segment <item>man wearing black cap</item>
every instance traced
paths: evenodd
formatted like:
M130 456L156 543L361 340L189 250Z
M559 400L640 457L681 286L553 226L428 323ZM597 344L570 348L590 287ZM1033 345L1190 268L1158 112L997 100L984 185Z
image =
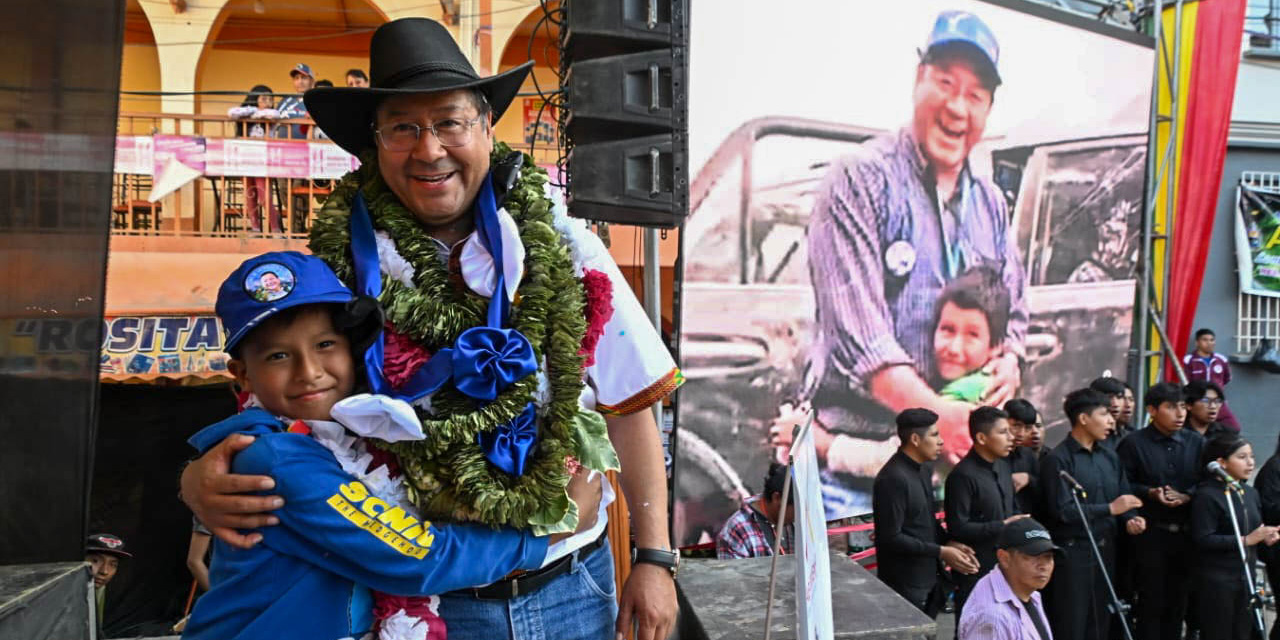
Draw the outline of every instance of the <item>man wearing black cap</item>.
M1047 585L1054 571L1056 557L1062 552L1043 525L1031 519L1023 519L1004 525L996 541L998 566L980 579L970 595L957 629L959 640L1023 640L1029 638L1054 640L1047 626L1039 591Z
M998 69L1000 50L994 34L978 15L963 11L944 11L937 16L914 74L912 122L900 130L865 141L854 154L834 162L817 193L808 232L818 335L810 362L814 389L808 391L819 424L834 432L880 442L893 434L881 431L895 413L914 406L937 412L947 460L955 464L971 445L966 423L973 405L943 397L933 390L938 376L933 345L934 303L942 289L968 269L982 265L993 266L1010 296L1010 311L1004 335L993 336L1001 350L983 369L992 376L983 402L996 406L1013 397L1020 384L1028 315L1024 293L1025 278L1017 256L1015 233L1010 230L1006 199L997 186L970 166L969 153L982 138L1000 80Z
M939 576L944 563L959 572L971 575L978 571L979 565L973 549L959 542L944 543L946 535L937 519L932 480L932 462L938 458L943 444L937 424L938 415L926 409L912 408L901 412L896 420L901 446L877 474L873 486L874 529L879 579L930 617L936 617L946 599L946 590Z
M531 71L532 61L490 77L479 77L446 27L426 18L403 18L386 23L372 35L368 87L313 88L304 98L311 117L338 146L362 159L361 170L345 175L312 223L309 248L361 293L377 290L388 320L386 367L405 374L393 393L445 372L436 391L413 401L432 446L396 448L395 455L409 483L423 492L417 498L446 513L518 511L526 525L538 514L564 506L565 452L587 448L597 463L615 462L629 507L635 547L630 576L615 598L612 550L606 537L608 488L595 526L552 548L543 568L473 589L442 594L439 610L452 640L542 637L596 639L637 629L636 640L664 639L673 626L677 609L674 582L678 561L668 536L665 464L651 407L684 382L681 373L603 243L553 197L545 172L496 142L492 126L510 106ZM271 478L227 475L227 460L247 443L229 438L189 466L183 476L183 498L214 534L231 544L252 544L260 534L233 531L268 525L269 499L236 493L271 488ZM528 356L520 366L505 366L520 353ZM429 359L430 364L409 368L405 361ZM510 346L497 353L493 339Z
M85 549L85 561L91 566L95 592L98 628L101 630L107 585L115 577L120 559L133 557L125 549L124 542L117 536L107 533L91 534L87 539Z
M1117 527L1122 526L1129 535L1138 535L1146 530L1146 521L1136 512L1144 503L1133 495L1116 453L1101 444L1115 426L1108 396L1086 388L1069 393L1064 402L1064 411L1072 427L1069 436L1042 460L1040 474L1044 497L1044 513L1054 540L1063 547L1064 553L1046 593L1047 612L1056 640L1105 640L1109 635L1110 616L1107 587L1090 545L1086 526L1095 539L1107 571L1114 573ZM1086 520L1082 521L1073 499L1073 490L1079 498Z

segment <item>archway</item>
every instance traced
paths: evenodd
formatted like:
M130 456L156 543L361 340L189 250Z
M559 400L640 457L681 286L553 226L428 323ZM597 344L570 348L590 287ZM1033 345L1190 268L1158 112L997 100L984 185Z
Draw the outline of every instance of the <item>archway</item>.
M124 44L122 57L119 108L120 114L137 113L153 113L161 111L161 101L159 96L128 95L123 92L132 91L161 91L162 85L158 49L151 23L138 0L126 0ZM124 131L120 133L135 133Z
M533 71L521 90L521 95L494 129L498 138L528 153L532 147L532 154L540 164L555 165L557 158L555 117L549 108L543 108L537 95L539 88L545 95L558 90L559 49L560 27L546 16L541 6L534 8L511 27L505 42L501 46L497 66L500 73L531 60L535 62ZM547 12L559 11L560 1L547 2ZM495 31L505 31L499 25L495 25ZM531 136L535 143L529 144Z
M327 79L339 86L344 86L346 69L366 67L370 40L377 27L388 21L387 12L369 0L232 0L219 13L203 49L196 71L196 90L201 91L225 91L246 92L255 84L265 84L278 93L293 93L289 72L297 63L306 63L312 68L317 80ZM197 100L197 112L207 114L223 113L242 99L237 96L208 95Z

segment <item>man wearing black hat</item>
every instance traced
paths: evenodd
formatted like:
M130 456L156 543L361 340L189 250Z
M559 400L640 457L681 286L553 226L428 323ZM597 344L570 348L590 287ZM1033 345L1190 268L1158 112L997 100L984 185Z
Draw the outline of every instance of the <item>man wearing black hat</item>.
M912 408L902 412L896 419L901 446L878 473L873 484L874 529L879 579L930 617L936 617L946 599L945 582L939 579L943 563L964 574L976 574L979 566L973 549L959 542L945 543L946 535L937 519L932 480L932 462L938 458L943 444L937 425L938 415L926 409Z
M119 559L124 558L132 558L131 554L126 551L124 543L118 536L106 533L92 534L87 539L85 549L85 561L91 566L93 583L95 587L95 594L98 628L101 630L107 586L115 576L118 569Z
M940 415L940 428L948 447L943 453L953 465L968 449L967 417L974 406L938 395L934 344L934 304L944 286L972 267L993 265L1010 296L1010 310L1005 334L993 337L1002 349L983 369L992 376L983 401L996 406L1012 398L1020 383L1028 315L1024 293L1025 276L1019 263L1005 197L994 183L970 166L969 153L982 137L1000 79L998 71L999 47L993 32L977 15L963 11L944 11L937 16L915 71L912 122L900 130L863 142L856 153L834 162L819 188L808 230L811 280L815 295L818 340L811 356L812 402L819 423L832 432L878 442L893 435L883 430L895 413L909 407L925 407ZM857 477L844 478L845 485L856 486ZM857 449L872 451L867 442Z
M1062 552L1043 525L1031 519L1023 519L1004 525L996 541L998 566L982 577L972 591L957 628L959 640L1022 640L1026 638L1053 639L1047 625L1039 591L1047 585L1053 573L1056 559Z
M362 160L362 169L343 178L313 223L310 248L360 293L380 298L388 320L385 363L365 361L372 379L386 377L391 394L452 369L433 393L413 400L429 440L437 437L445 446L406 446L394 450L409 482L445 513L482 513L535 522L541 510L563 511L564 451L591 455L594 464L607 466L616 450L636 544L631 575L615 601L612 557L605 531L608 488L596 526L553 547L543 568L480 588L444 594L439 608L451 638L600 638L638 628L637 640L666 638L676 614L674 580L678 559L668 540L665 465L651 408L684 381L663 342L601 242L554 201L543 170L525 165L494 140L492 125L510 105L531 70L531 62L492 77L479 78L447 29L430 19L405 18L382 25L371 39L370 87L312 89L305 95L309 114L335 143ZM229 439L190 465L183 475L183 498L216 535L232 544L250 544L259 538L230 530L267 525L268 499L228 494L270 488L270 478L228 476L225 461L246 444ZM530 369L505 367L508 358L529 353ZM471 358L486 341L493 358Z

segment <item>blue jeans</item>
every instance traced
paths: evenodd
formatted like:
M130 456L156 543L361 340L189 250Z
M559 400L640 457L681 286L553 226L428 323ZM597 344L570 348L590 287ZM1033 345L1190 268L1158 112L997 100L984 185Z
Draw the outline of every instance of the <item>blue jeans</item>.
M607 540L605 545L580 562L575 555L571 570L535 592L508 600L480 600L466 592L452 592L441 596L440 614L445 621L449 640L591 640L612 639L615 634L617 607L613 557Z

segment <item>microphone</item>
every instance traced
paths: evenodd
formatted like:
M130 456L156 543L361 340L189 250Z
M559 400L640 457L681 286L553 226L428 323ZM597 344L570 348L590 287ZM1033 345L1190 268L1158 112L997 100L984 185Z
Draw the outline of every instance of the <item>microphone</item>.
M1231 483L1235 481L1221 464L1216 461L1210 461L1205 468L1207 472L1223 480L1224 482Z
M1082 494L1084 494L1085 490L1081 484L1070 474L1065 470L1059 470L1059 476L1076 490Z

